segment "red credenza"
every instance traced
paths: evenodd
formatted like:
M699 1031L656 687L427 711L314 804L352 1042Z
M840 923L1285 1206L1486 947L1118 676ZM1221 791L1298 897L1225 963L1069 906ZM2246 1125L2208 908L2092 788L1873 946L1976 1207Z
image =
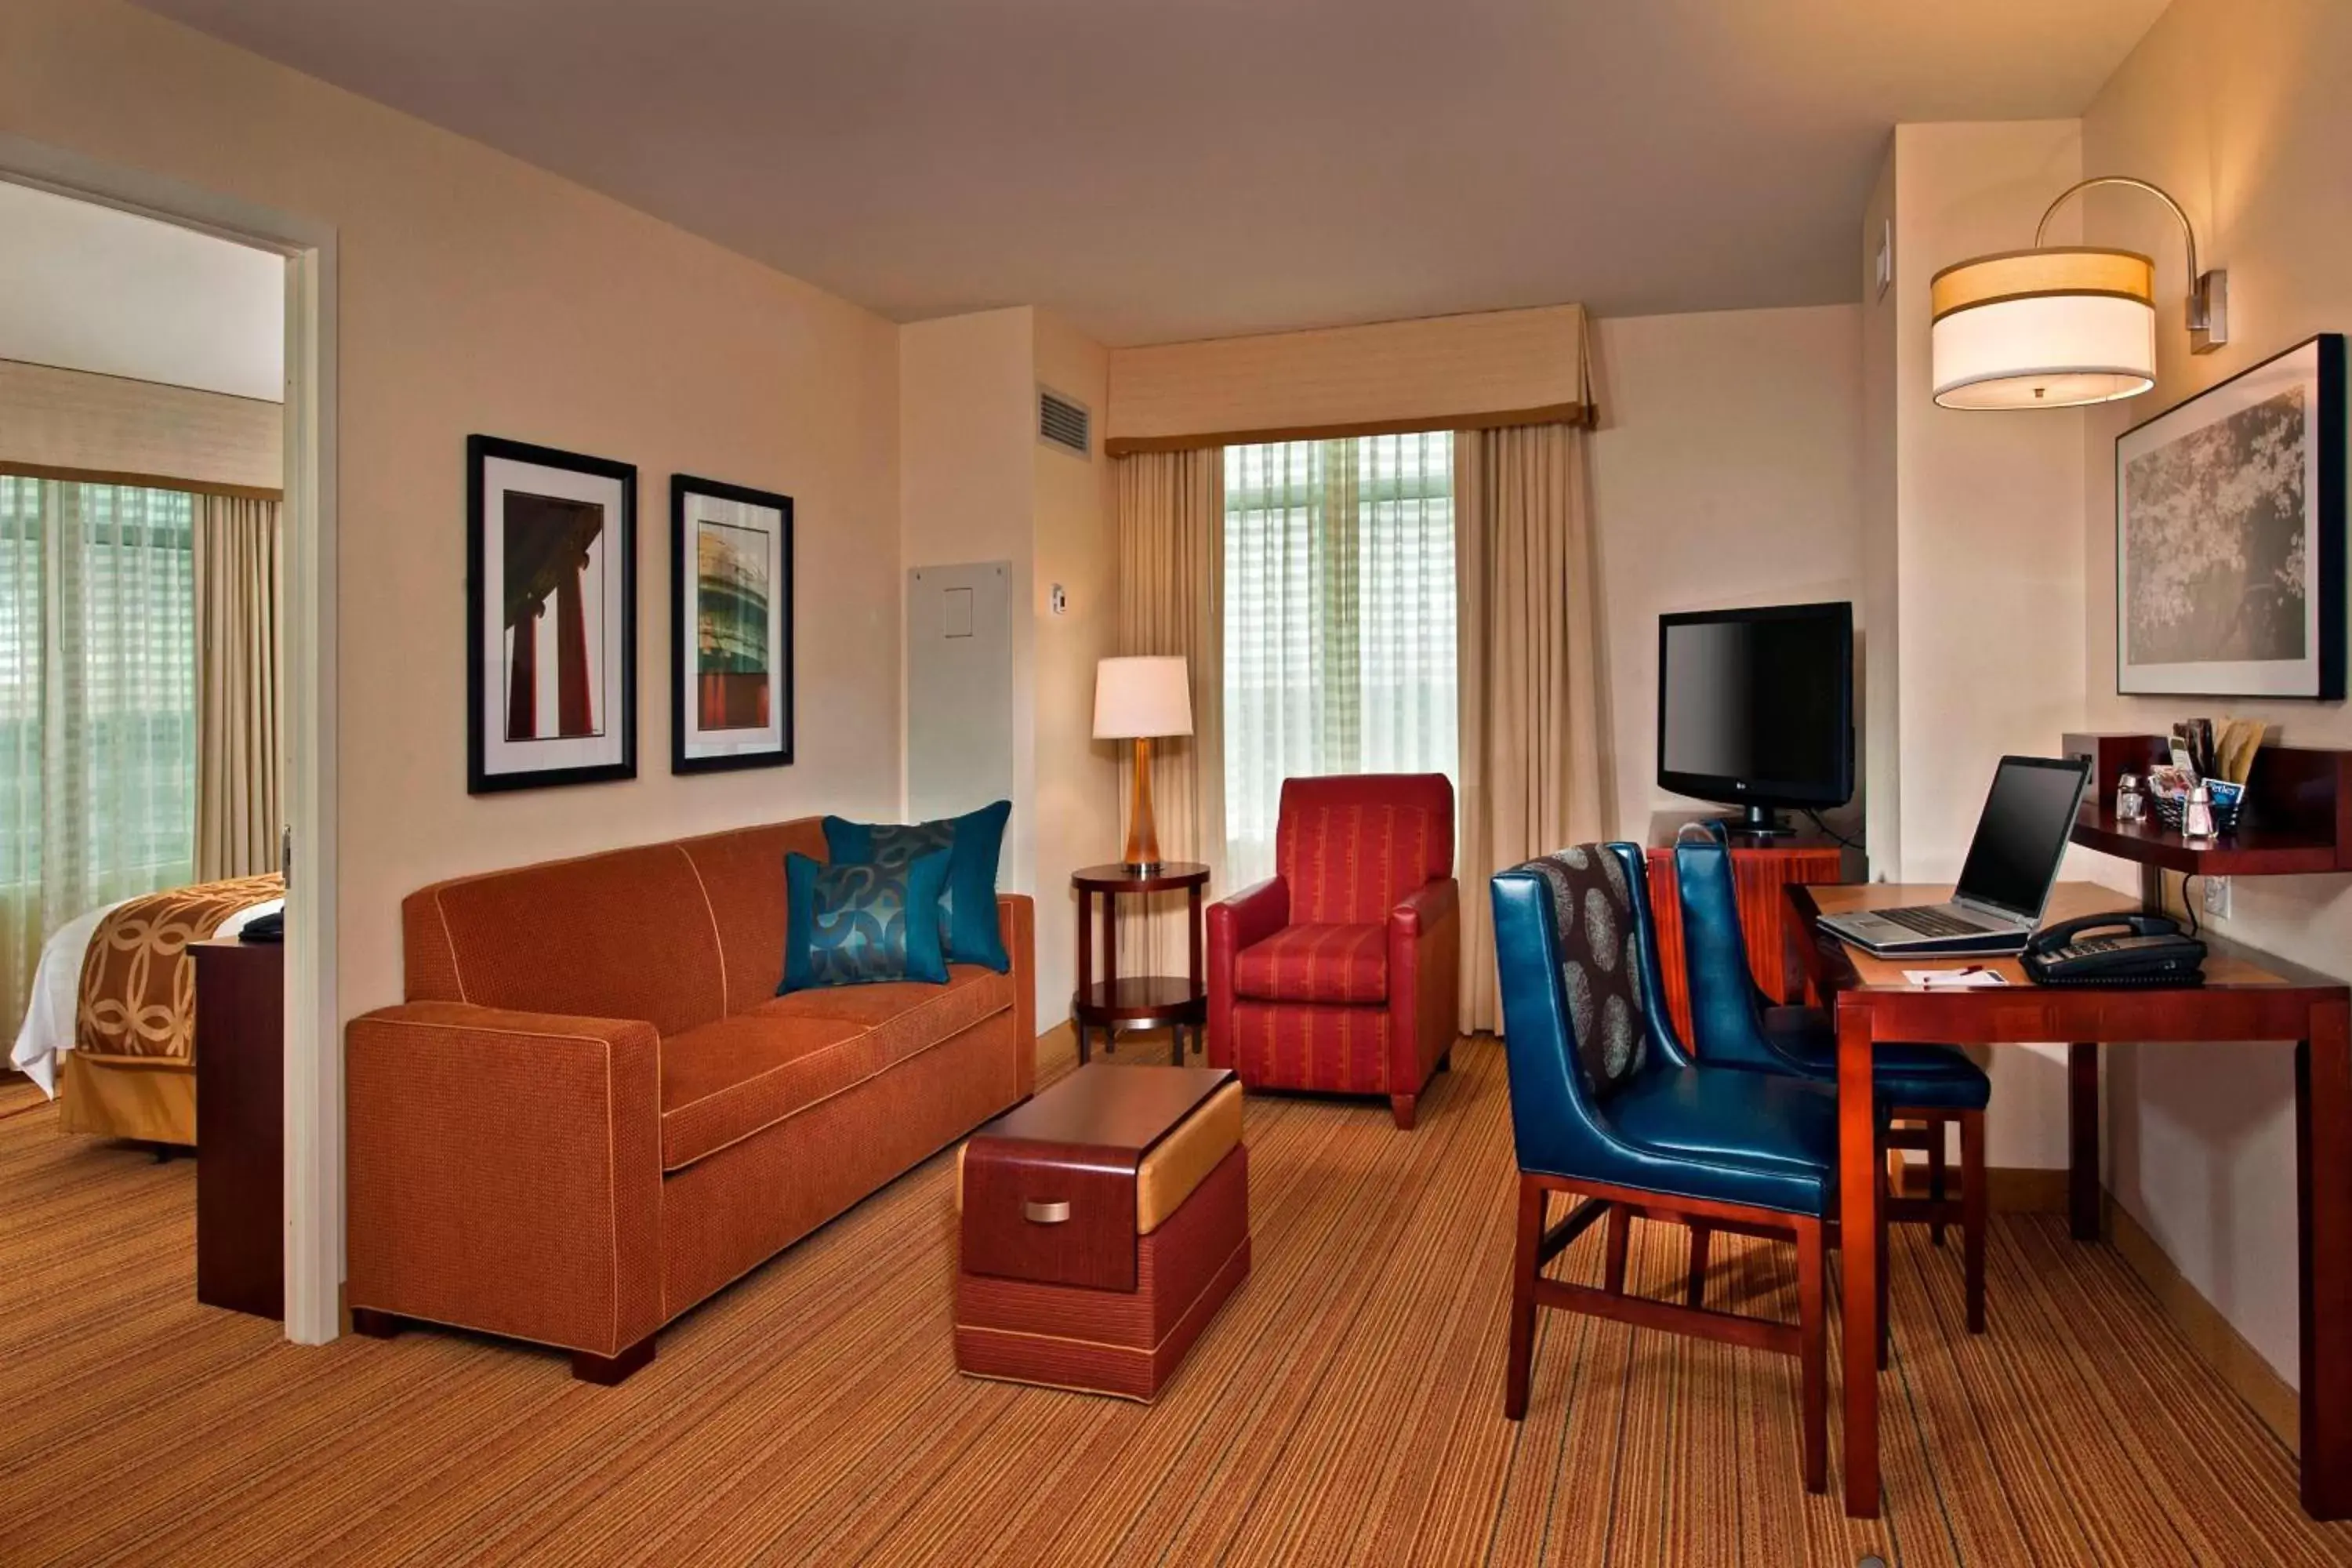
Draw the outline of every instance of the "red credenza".
M1731 850L1737 894L1751 972L1759 988L1777 1004L1801 1001L1804 975L1784 949L1783 924L1788 906L1781 890L1790 884L1833 883L1852 879L1844 874L1844 851L1834 841L1807 840L1790 844L1735 844ZM1672 847L1659 845L1648 849L1649 890L1660 943L1661 969L1670 1012L1681 1039L1690 1041L1691 1025L1677 887Z

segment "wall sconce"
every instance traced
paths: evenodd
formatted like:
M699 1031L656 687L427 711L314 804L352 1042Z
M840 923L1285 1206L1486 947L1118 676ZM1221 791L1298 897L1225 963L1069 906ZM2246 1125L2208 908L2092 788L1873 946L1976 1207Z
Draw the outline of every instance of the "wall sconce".
M1979 257L1940 269L1931 282L1934 398L1942 406L1968 409L2059 408L2126 398L2149 391L2155 384L2155 263L2139 253L2095 247L2043 247L2043 237L2053 214L2070 197L2098 185L2121 185L2149 193L2166 205L2181 225L2192 285L2187 313L2193 353L2206 353L2228 342L2226 272L2200 272L2194 231L2179 203L2149 181L2110 175L2085 179L2062 192L2042 216L2032 249Z

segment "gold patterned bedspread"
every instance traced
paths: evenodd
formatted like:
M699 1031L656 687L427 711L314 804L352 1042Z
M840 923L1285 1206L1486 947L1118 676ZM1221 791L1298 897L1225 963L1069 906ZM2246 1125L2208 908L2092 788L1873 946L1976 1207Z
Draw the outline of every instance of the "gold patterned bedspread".
M184 951L190 942L211 937L234 913L284 894L283 878L270 874L176 888L131 900L103 917L87 950L80 976L76 1030L76 1047L87 1060L130 1061L158 1067L193 1062L194 1020L194 965Z

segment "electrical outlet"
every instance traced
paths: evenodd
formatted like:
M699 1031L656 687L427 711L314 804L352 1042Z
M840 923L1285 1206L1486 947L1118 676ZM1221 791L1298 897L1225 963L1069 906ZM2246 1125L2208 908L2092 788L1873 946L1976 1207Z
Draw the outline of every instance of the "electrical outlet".
M2202 879L2200 886L2203 913L2209 918L2230 919L2231 903L2231 878L2209 876Z

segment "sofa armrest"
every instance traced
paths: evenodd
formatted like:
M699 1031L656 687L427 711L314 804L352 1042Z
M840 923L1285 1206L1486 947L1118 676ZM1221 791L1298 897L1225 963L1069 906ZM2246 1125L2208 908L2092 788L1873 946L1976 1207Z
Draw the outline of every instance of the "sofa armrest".
M426 1001L378 1010L351 1022L346 1033L348 1295L351 1305L609 1356L653 1334L664 1319L661 1262L660 1042L651 1023L514 1012L457 1003Z
M1000 894L997 900L1001 936L1012 963L1008 974L1013 991L1017 1050L1017 1080L1020 1095L1025 1099L1034 1089L1037 1001L1034 943L1034 901L1029 895Z
M1390 1081L1391 1094L1415 1095L1458 1037L1460 935L1458 883L1450 879L1427 883L1392 906L1386 923L1390 984Z
M1239 952L1278 932L1288 923L1289 901L1286 883L1277 875L1210 905L1205 913L1207 1007L1206 1060L1212 1067L1235 1067L1234 1009L1234 966Z

